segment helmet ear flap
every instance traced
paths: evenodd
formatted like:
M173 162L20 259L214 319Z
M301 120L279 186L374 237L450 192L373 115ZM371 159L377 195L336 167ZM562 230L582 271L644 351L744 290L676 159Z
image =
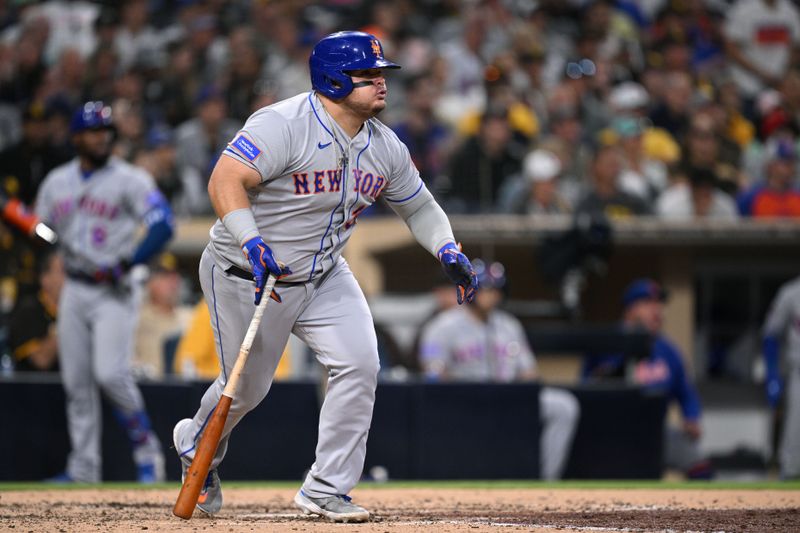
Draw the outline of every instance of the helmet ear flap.
M312 87L318 92L323 95L336 100L344 98L352 91L353 87L351 77L340 70L330 65L323 62L319 58L312 57L310 61L310 66Z
M345 74L340 71L329 71L323 75L326 79L327 91L322 93L334 99L338 99L346 97L353 89L353 82L349 75Z

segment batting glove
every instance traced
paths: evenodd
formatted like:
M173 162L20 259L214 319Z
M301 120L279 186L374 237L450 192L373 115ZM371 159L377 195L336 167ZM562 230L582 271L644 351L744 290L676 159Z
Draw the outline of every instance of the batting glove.
M471 303L478 288L478 281L476 273L469 260L460 250L460 246L453 243L449 243L440 249L437 255L448 278L456 284L457 301L460 305L465 301Z
M112 285L116 285L120 283L123 278L130 269L130 262L123 260L115 265L98 268L93 274L95 280L100 283L108 283Z
M288 266L280 265L275 259L271 250L266 244L260 236L251 239L244 244L242 249L251 266L256 286L254 302L256 306L260 303L265 285L270 273L273 274L279 279L292 273ZM280 296L273 289L271 296L276 302L281 302Z
M770 407L773 408L777 407L782 394L783 384L780 376L775 375L771 376L768 375L766 381L766 390L767 400Z

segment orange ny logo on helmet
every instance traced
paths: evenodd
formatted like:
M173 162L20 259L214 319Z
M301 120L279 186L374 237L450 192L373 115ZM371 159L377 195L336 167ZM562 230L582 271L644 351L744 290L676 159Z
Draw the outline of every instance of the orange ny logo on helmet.
M371 42L372 53L373 52L374 53L376 57L380 58L382 56L382 52L380 44L378 40L374 38Z

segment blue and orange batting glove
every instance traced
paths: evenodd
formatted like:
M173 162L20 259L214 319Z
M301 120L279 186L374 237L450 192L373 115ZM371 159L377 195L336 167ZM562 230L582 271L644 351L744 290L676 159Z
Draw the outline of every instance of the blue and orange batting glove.
M448 243L439 250L437 254L444 270L449 279L456 284L457 298L458 304L472 301L478 288L478 281L476 273L469 260L460 250L460 246L453 243Z
M261 300L266 282L270 274L274 274L278 280L292 273L287 266L281 265L276 261L271 250L266 244L260 236L251 239L244 244L242 249L251 266L256 286L254 304L258 305ZM282 302L280 297L274 289L270 295L276 302Z

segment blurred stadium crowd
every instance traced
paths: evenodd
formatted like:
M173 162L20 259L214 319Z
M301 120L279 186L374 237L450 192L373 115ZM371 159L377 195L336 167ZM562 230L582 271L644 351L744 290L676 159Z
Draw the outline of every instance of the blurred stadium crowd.
M173 2L142 0L112 2L0 0L0 175L3 195L31 204L45 173L74 155L68 128L70 114L85 100L103 100L112 104L117 132L115 154L150 171L179 218L213 216L205 184L221 151L253 110L309 89L307 61L311 47L323 35L343 28L361 29L379 36L389 56L404 66L389 79L391 104L382 117L407 145L425 181L449 213L594 213L614 218L641 215L681 218L787 217L800 215L800 195L795 180L800 114L800 12L790 0L497 0L493 1L421 0L364 2L345 0L323 2L192 0ZM11 228L0 224L3 309L9 310L18 296L37 285L35 254L30 244Z
M180 216L212 215L204 184L221 150L253 110L309 89L307 59L311 47L323 35L342 28L361 29L375 34L403 69L390 80L391 106L383 118L408 145L423 177L451 212L531 212L606 211L616 216L650 214L670 217L798 215L800 208L792 182L800 105L800 77L796 54L800 40L800 14L790 0L554 0L321 2L132 0L123 2L0 1L0 147L5 175L5 191L30 202L39 180L51 167L69 157L68 116L85 100L105 100L113 105L118 133L116 154L150 170ZM22 165L21 156L38 161L27 170L8 167Z

